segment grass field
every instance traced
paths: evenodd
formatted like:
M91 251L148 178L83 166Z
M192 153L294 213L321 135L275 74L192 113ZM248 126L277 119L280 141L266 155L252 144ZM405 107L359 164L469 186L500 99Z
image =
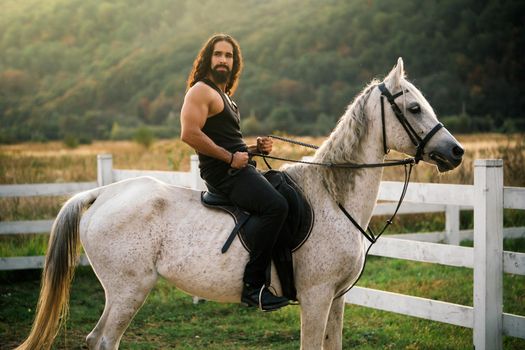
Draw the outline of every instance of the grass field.
M193 305L191 299L162 280L155 288L125 334L121 345L121 349L299 349L299 308L292 306L274 313L265 314L236 305L205 302ZM113 153L115 168L166 170L188 170L191 150L177 140L155 142L148 150L133 142L98 142L73 149L67 149L59 143L0 146L0 184L20 183L94 181L96 177L96 153ZM345 312L343 349L471 349L473 330L356 306L347 305ZM472 270L377 257L370 257L364 274L358 285L472 306ZM472 163L475 158L505 158L505 185L524 186L525 148L522 135L478 135L458 137L467 150L463 167L441 176L433 167L422 164L415 169L414 181L472 184ZM0 272L0 349L11 349L27 335L31 324L39 290L40 270ZM104 299L103 290L89 267L78 268L71 295L70 318L57 339L56 349L85 349L84 338L95 325L103 309ZM0 221L46 219L54 218L64 198L0 198ZM47 235L19 235L15 236L0 236L0 257L44 254L47 241ZM504 275L504 311L525 316L525 276ZM439 214L400 216L391 232L437 231L444 229L444 215ZM309 154L308 150L276 142L274 153L294 158ZM525 226L524 211L505 211L505 226ZM525 252L525 239L505 240L505 250ZM525 349L525 340L504 337L504 349ZM399 180L402 171L390 169L385 172L384 179ZM462 211L462 228L472 226L472 214ZM319 144L321 139L306 138L302 141ZM373 223L379 225L382 218L376 218Z
M291 306L274 313L266 314L237 305L206 302L193 305L191 298L172 287L162 279L155 288L125 334L121 349L299 349L299 308ZM343 349L472 349L472 330L465 328L349 305L345 311ZM371 257L367 265L367 269L359 285L463 304L472 306L472 270L390 259ZM1 286L0 349L11 349L28 334L39 289L39 271L4 274ZM65 328L57 338L56 349L81 349L84 345L84 339L94 326L103 309L103 291L90 268L84 267L77 270L70 301L70 317ZM504 281L504 311L525 315L525 280L521 277L506 274ZM504 337L504 349L523 349L525 343L522 339ZM524 241L520 247L525 248Z

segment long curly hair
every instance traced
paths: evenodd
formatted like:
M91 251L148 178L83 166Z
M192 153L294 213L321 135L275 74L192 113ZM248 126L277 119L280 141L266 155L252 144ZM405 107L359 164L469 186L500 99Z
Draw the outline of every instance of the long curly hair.
M226 93L229 95L233 95L237 87L239 78L243 65L242 54L239 45L234 38L226 34L216 34L211 37L208 40L201 49L193 64L193 68L189 75L187 82L187 90L188 90L199 81L206 77L211 72L211 60L215 44L221 41L225 41L231 44L233 48L233 66L231 72L231 74L226 86Z

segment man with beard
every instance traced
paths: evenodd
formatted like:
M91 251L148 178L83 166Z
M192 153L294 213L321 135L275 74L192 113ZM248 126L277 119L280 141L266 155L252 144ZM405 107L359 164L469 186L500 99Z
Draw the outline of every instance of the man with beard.
M241 302L250 306L257 306L266 311L272 311L289 304L288 298L275 296L265 287L266 271L271 261L272 250L288 212L287 202L255 168L250 161L248 152L270 153L272 149L272 140L266 137L257 139L257 145L247 146L242 138L239 110L231 98L237 86L242 66L242 58L239 46L230 35L220 34L211 37L203 47L195 60L187 84L187 91L181 111L181 139L197 151L199 158L200 173L211 192L217 192L229 198L232 203L252 214L244 228L254 236L255 244L244 272Z

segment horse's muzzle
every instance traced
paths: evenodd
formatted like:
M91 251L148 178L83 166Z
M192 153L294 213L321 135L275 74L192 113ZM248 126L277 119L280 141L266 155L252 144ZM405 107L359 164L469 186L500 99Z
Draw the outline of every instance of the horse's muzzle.
M452 145L449 144L445 146L437 148L433 150L429 153L429 158L435 162L440 172L444 172L449 171L455 168L461 164L464 153L464 150L459 143L454 142Z

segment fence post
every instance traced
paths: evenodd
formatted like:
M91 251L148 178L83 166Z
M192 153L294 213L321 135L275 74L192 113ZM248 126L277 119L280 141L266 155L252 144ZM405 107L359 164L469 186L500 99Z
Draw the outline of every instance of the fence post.
M445 239L446 243L453 245L460 245L460 207L456 205L447 205L445 210L446 222L445 232L446 236Z
M206 189L203 181L200 176L199 163L198 156L194 154L195 155L191 155L190 160L190 188L200 190Z
M503 160L476 160L474 164L474 180L475 192L474 215L474 322L473 332L474 349L479 350L495 350L502 349L502 328L503 250Z
M98 186L102 186L107 185L113 182L113 178L112 173L113 169L112 154L98 154L97 157L97 178Z

